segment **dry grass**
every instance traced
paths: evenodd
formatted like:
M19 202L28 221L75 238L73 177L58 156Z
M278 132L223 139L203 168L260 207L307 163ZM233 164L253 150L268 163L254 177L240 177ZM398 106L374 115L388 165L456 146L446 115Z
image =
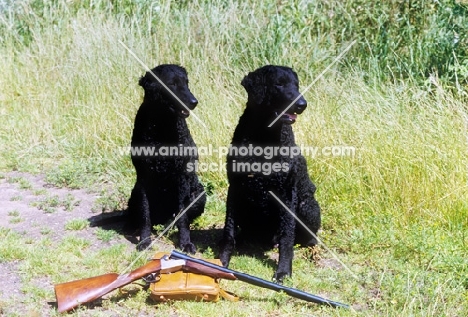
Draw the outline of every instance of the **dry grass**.
M150 68L162 63L180 63L188 69L191 89L201 102L195 113L206 124L207 130L192 117L187 120L197 145L227 146L247 97L239 83L247 72L266 63L286 64L297 68L304 88L335 56L323 48L322 38L289 37L286 29L270 35L280 37L264 43L265 34L257 34L269 21L259 12L271 10L271 5L229 2L224 5L194 2L177 11L165 2L149 11L136 12L128 16L95 9L73 11L70 2L58 1L58 7L50 7L42 18L27 14L23 23L29 26L29 33L22 34L14 27L17 21L2 12L2 23L11 28L3 35L0 50L0 104L0 169L47 173L58 184L81 187L106 182L114 184L123 201L129 195L135 173L128 156L117 155L119 148L129 145L134 116L142 98L142 91L136 82L145 71L118 42L126 43ZM441 86L431 90L418 87L410 81L370 85L355 71L340 72L334 69L305 95L310 105L294 126L298 144L322 148L337 145L353 146L356 150L355 156L320 156L308 158L310 175L318 187L317 197L324 210L322 238L360 279L355 281L346 271L311 266L303 250L298 250L294 265L296 274L289 283L351 303L367 316L460 316L466 314L467 279L466 232L468 228L467 119L466 104ZM333 316L351 316L355 313L326 309L291 301L287 297L238 284L232 288L247 300L239 304L227 303L210 304L182 303L157 307L162 315L230 315ZM209 198L207 214L198 224L203 230L222 223L227 184L225 174L219 170L201 173L202 181L214 191ZM246 257L234 257L232 266L237 269L267 278L271 270L263 261ZM25 248L44 248L47 255L58 252L53 247L41 245L23 246L15 241L14 246L23 261L46 266L26 257ZM111 311L124 304L137 310L145 304L144 296L106 304ZM119 252L92 255L100 263L120 260ZM48 268L44 274L57 281L61 273ZM2 249L0 256L6 261L16 257ZM219 162L221 158L206 156L205 162ZM43 293L35 293L34 300L44 301ZM59 250L74 248L71 242ZM322 250L325 260L332 256ZM305 51L296 42L305 44Z

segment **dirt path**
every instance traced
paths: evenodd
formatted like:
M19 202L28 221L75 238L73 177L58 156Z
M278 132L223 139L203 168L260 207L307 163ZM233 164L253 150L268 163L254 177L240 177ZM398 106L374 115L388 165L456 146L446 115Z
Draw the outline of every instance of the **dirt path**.
M60 238L63 234L64 225L70 220L80 218L86 219L96 214L92 212L94 201L99 197L95 194L89 193L84 190L74 190L63 188L58 188L46 183L43 176L36 176L24 173L14 172L4 174L4 178L0 180L0 227L9 228L22 233L33 240L42 238L43 234L40 232L49 231L53 234L50 236L54 239Z
M94 211L96 199L100 197L95 193L84 190L76 190L55 187L47 183L42 175L34 175L17 172L1 173L0 184L0 230L5 231L11 230L20 234L29 241L36 241L42 239L46 236L54 242L60 242L64 235L66 225L73 221L85 220L98 214ZM18 304L24 301L27 295L23 294L21 278L18 272L19 261L6 261L0 258L0 315L2 316L9 311L9 307L14 303ZM103 242L97 239L95 233L98 228L88 227L82 230L75 231L76 235L92 242L91 248L96 249L115 243L128 243L129 249L134 247L131 243L122 237L115 241ZM46 288L54 288L50 281L38 281ZM44 303L46 311L51 308Z

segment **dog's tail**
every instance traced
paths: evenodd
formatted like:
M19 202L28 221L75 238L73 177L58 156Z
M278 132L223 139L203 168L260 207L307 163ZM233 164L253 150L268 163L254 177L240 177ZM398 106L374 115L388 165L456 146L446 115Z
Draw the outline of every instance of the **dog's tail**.
M130 212L127 208L126 210L122 210L106 213L102 213L98 215L88 218L90 223L90 227L102 227L106 226L115 225L119 223L125 223L125 226L131 225L132 223L130 220Z

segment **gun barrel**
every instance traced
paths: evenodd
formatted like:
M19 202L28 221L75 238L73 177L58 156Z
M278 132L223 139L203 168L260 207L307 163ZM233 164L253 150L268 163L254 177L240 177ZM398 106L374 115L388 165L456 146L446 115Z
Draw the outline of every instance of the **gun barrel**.
M260 287L270 289L276 291L283 291L290 296L310 302L313 302L319 304L323 304L335 307L349 308L349 305L331 300L318 296L296 289L287 287L279 284L264 280L254 276L236 271L223 267L211 263L200 259L193 258L183 253L174 250L171 253L171 258L178 259L182 259L187 261L191 261L220 271L234 275L237 279L250 284Z

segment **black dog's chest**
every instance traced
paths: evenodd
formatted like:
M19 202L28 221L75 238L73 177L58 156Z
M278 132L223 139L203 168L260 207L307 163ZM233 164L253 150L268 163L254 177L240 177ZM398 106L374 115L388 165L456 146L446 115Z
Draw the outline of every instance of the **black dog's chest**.
M153 174L159 174L158 178L165 175L180 175L187 174L189 163L198 160L197 148L193 139L188 131L181 134L180 131L162 130L160 126L152 125L143 135L135 134L133 139L132 146L145 150L148 155L133 155L131 156L138 173L143 166L145 167L140 172L149 172Z
M268 156L264 155L245 156L247 155L228 155L227 160L227 170L229 179L240 179L244 185L250 187L257 187L261 184L269 184L274 187L287 181L291 170L294 165L294 159L284 156Z
M255 195L256 196L260 195L264 195L276 188L280 188L286 185L288 178L287 173L277 173L269 175L264 175L260 171L255 173L245 173L244 175L238 176L238 181L241 187L242 188L251 195Z

